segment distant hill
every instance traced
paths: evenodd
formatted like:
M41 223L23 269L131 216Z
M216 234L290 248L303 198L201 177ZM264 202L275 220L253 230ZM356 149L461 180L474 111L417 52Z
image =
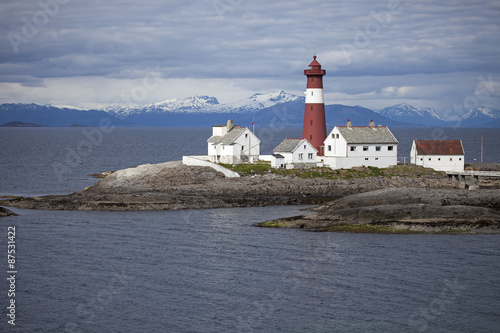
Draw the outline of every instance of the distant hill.
M13 121L3 124L1 124L0 127L48 127L48 125L44 125L38 124L28 123L17 121Z
M37 124L44 124L48 126L69 126L73 124L78 124L88 126L99 126L102 119L108 119L111 124L118 126L129 126L131 125L117 117L103 111L95 110L87 110L89 111L65 108L60 108L49 105L27 104L2 104L0 107L0 123L21 122Z
M414 127L419 125L402 122L404 121L393 120L382 115L372 110L359 106L349 106L337 104L325 106L325 109L327 124L330 128L336 125L340 126L344 126L349 118L353 126L368 126L372 119L377 125L397 127Z
M110 106L97 110L82 110L67 108L60 108L49 105L25 104L0 104L0 124L15 121L53 126L98 126L102 119L107 118L116 126L192 127L207 127L217 124L222 124L231 118L238 125L250 127L254 118L256 127L282 128L287 127L302 127L305 101L305 97L280 91L264 94L255 94L249 98L234 102L222 104L215 97L205 96L197 96L180 99L172 99L157 103L141 106ZM378 112L359 106L348 106L339 104L325 105L325 112L328 129L336 125L345 125L348 118L356 126L368 125L372 119L376 124L397 127L439 126L444 127L457 126L457 121L446 121L436 112L429 108L419 108L403 103L382 110ZM478 106L469 110L461 119L459 125L463 127L500 127L500 111L486 107Z

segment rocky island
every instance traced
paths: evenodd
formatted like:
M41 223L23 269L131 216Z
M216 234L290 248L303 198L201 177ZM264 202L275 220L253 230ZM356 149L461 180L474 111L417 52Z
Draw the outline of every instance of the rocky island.
M420 230L413 225L429 227L439 225L462 226L469 231L478 226L489 232L495 231L500 225L500 189L497 183L489 181L483 184L489 188L476 191L459 190L454 182L444 173L416 166L402 165L382 169L374 168L355 168L347 170L332 170L328 168L319 168L300 170L272 170L267 163L227 166L242 175L237 178L227 178L221 173L209 167L183 165L180 161L157 164L148 164L103 174L102 179L86 189L67 195L54 195L3 200L2 205L30 209L127 211L197 209L281 205L318 204L309 214L289 219L263 223L259 226L300 228L323 231L353 231L355 225L362 226L412 225L408 230Z

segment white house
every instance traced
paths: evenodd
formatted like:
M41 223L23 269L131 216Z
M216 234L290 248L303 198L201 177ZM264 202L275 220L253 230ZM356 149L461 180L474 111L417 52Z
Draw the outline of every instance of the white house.
M347 169L358 166L372 166L382 168L397 164L397 152L398 142L390 130L385 126L376 126L372 120L369 126L353 126L349 120L345 126L336 126L328 135L324 142L324 149L323 164L334 169Z
M280 143L273 151L274 153L271 157L271 166L276 168L283 167L288 169L295 168L313 167L317 165L317 151L309 141L305 139L289 139L287 138Z
M464 152L461 140L413 140L410 159L411 163L422 166L432 168L439 171L464 171Z
M252 163L258 160L260 152L260 140L247 128L235 126L232 120L228 120L227 124L213 126L213 132L211 137L207 140L208 144L208 154L210 162L230 164L238 164L244 162L248 162Z

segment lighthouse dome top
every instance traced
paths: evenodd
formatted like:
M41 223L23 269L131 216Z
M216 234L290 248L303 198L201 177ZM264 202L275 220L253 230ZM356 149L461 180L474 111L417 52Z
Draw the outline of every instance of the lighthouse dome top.
M319 76L325 75L326 71L321 69L321 64L315 59L317 58L315 54L313 57L313 61L309 64L309 68L306 70L304 70L304 75L316 75L314 76L321 75Z
M312 68L318 66L321 68L321 64L318 64L320 63L316 60L317 56L315 54L313 57L313 61L309 64L309 68Z

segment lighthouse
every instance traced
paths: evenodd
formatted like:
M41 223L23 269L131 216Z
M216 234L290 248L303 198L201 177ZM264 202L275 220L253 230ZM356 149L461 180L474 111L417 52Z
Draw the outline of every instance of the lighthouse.
M308 140L318 151L318 155L324 155L324 141L326 138L326 127L324 101L322 77L325 75L326 71L321 69L321 65L316 59L316 55L314 55L313 60L309 65L308 69L304 70L304 73L307 77L307 88L305 94L306 95L304 117L302 138Z

